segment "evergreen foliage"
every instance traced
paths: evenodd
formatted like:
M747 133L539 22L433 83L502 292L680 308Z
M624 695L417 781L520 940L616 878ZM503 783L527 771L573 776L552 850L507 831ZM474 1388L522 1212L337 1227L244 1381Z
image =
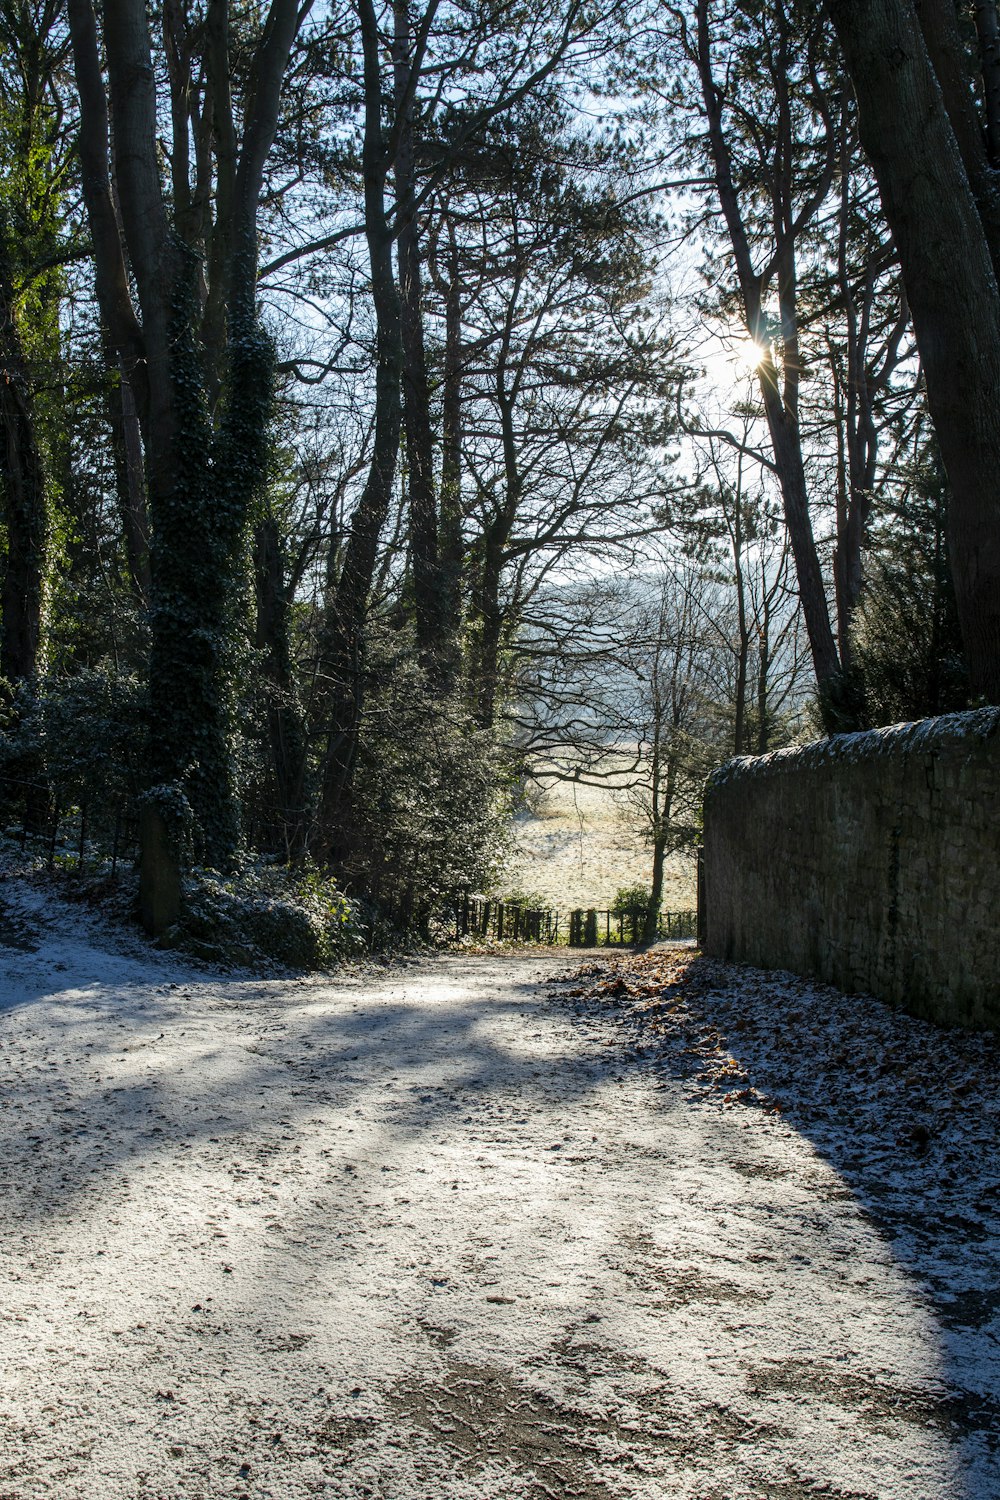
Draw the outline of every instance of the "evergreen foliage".
M347 899L330 878L307 866L292 870L256 863L227 878L211 871L193 870L185 880L183 914L176 930L167 935L167 941L189 949L202 957L253 965L266 958L291 969L318 969L365 950L369 940L369 926L358 906Z
M855 655L867 720L873 727L958 711L968 706L970 689L948 556L947 535L947 485L937 453L931 450L917 467L904 503L873 531L868 559L868 582L856 625Z
M429 692L426 670L417 662L411 632L381 631L370 643L365 714L361 730L351 844L347 867L350 889L365 892L390 921L427 932L431 918L457 889L485 890L495 885L506 843L510 808L504 755L493 732L478 725L458 693L446 698Z
M810 692L830 730L961 708L969 693L946 541L953 500L930 448L905 299L827 11L816 2L656 7L641 14L556 0L541 17L522 5L355 6L169 7L111 35L92 0L61 9L0 0L0 811L29 838L74 817L80 843L117 849L121 829L155 813L188 872L178 939L295 964L322 963L394 928L427 933L456 890L500 890L515 779L557 762L564 774L628 770L632 808L652 845L652 889L617 893L616 910L655 909L666 855L697 840L701 778L726 755L765 752L796 734ZM693 294L667 288L677 234L704 274ZM751 332L757 353L741 384L719 351ZM665 160L684 172L683 198L663 186Z

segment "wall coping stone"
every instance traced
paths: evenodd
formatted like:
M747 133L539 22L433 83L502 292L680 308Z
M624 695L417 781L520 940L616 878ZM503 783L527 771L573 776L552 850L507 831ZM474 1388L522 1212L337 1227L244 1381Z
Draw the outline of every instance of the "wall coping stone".
M762 777L807 769L819 769L835 763L848 764L914 753L930 754L968 738L983 743L1000 734L1000 707L991 706L855 733L841 734L800 746L791 746L762 755L735 757L711 772L706 781L706 795L731 781Z

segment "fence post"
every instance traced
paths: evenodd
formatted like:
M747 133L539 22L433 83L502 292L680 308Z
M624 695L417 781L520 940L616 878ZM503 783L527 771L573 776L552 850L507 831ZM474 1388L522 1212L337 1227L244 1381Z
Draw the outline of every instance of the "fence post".
M700 845L697 850L697 904L696 927L696 940L700 948L704 948L707 935L707 916L704 847Z
M141 922L146 932L155 937L160 936L177 921L180 912L181 898L180 858L161 813L150 804L144 804L140 816L140 853L142 868Z

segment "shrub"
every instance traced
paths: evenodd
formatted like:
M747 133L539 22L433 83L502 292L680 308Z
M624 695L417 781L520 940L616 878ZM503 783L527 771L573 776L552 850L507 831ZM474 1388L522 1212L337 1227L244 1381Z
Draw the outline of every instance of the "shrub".
M373 642L352 809L351 889L363 890L396 925L427 931L431 917L459 890L492 889L509 839L510 779L493 735L476 724L459 695L437 693L415 658L410 633L399 630Z
M30 800L47 804L50 794L63 804L88 805L93 830L114 826L116 809L135 792L145 752L144 693L137 677L107 669L85 669L69 675L54 675L19 690L0 738L0 780L10 814Z
M294 969L318 969L367 947L367 933L359 911L330 880L312 868L292 869L255 864L227 878L208 870L195 870L185 878L183 911L172 940L202 956L246 963L262 956Z
M645 914L651 899L651 887L638 883L631 886L619 888L616 893L611 908L612 916L627 916L635 911Z
M547 911L553 907L553 902L541 892L516 888L501 898L506 905L516 906L528 911Z

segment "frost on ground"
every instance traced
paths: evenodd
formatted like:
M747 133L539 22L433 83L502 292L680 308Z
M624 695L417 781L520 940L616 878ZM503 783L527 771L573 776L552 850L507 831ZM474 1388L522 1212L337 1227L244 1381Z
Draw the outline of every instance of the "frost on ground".
M610 907L619 888L650 883L652 853L624 794L607 787L564 781L549 784L530 809L523 810L514 820L512 854L508 868L508 888L522 888L563 912L591 906L602 909ZM696 865L691 853L668 856L664 878L663 907L667 910L687 910L695 907Z
M8 881L0 995L2 1058L0 1492L2 1500L361 1497L383 1500L793 1500L816 1495L893 1500L986 1500L1000 1493L996 1406L997 1128L993 1044L939 1032L823 989L695 962L676 950L547 986L566 957L455 957L327 979L254 981L181 966L168 956L112 948L97 926Z

